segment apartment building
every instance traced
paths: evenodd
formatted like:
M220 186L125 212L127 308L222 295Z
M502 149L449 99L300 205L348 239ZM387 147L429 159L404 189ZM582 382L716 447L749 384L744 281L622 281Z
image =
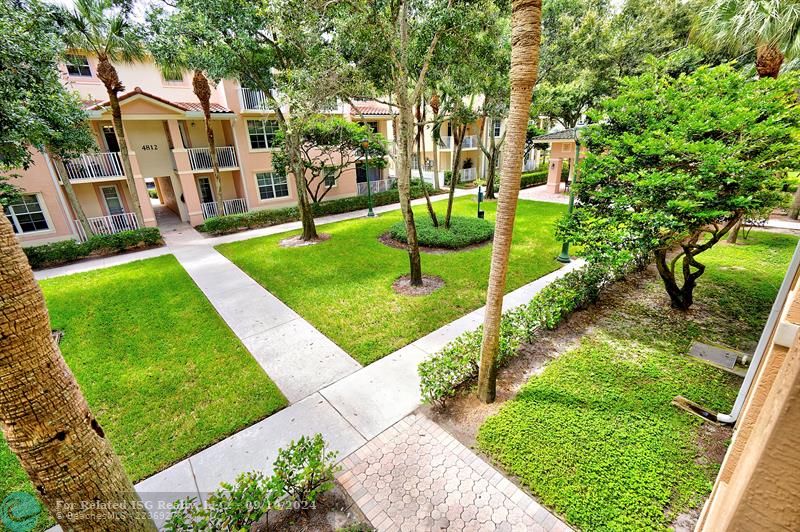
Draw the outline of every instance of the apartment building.
M165 209L184 222L196 225L217 214L217 187L211 171L211 159L200 105L192 91L190 73L179 79L164 79L154 64L148 62L117 66L119 77L129 90L119 96L129 155L145 226L157 226L155 210ZM119 152L119 143L113 129L105 88L96 75L96 58L75 53L61 68L65 85L78 92L85 103L98 151L65 161L56 160L43 153L34 153L34 164L13 182L25 191L22 201L9 207L6 214L24 246L72 238L86 238L63 191L63 181L68 178L95 233L111 233L138 227ZM292 180L274 174L272 163L277 122L274 115L266 110L264 93L225 79L212 90L211 110L225 214L245 212L249 210L290 206L296 203L297 191ZM392 142L392 113L388 106L371 101L340 105L325 112L365 123ZM325 200L367 193L367 170L359 163L346 169ZM393 171L391 165L384 168L369 168L372 191L388 190L393 179ZM151 204L147 187L156 188L159 200Z

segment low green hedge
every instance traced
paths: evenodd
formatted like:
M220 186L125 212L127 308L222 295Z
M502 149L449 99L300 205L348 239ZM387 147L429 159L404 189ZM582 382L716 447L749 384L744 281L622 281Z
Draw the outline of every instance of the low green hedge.
M470 217L460 217L451 217L451 227L445 230L443 226L434 227L430 218L420 217L415 222L419 244L423 246L452 249L458 249L473 244L485 242L491 239L494 233L494 224L488 220ZM392 225L390 232L392 238L405 243L407 238L405 223L401 221Z
M545 287L527 304L502 314L500 328L500 341L497 363L500 367L516 354L521 344L533 342L541 331L555 329L568 314L596 302L602 289L633 271L643 268L647 263L646 258L642 257L620 265L591 263L570 272ZM420 388L423 399L427 402L443 405L449 397L453 396L459 386L477 377L480 359L482 336L482 326L475 330L464 333L448 344L441 350L418 365L418 372L421 378Z
M67 240L42 245L25 247L23 249L32 268L39 268L56 266L91 256L100 256L114 254L136 249L155 246L163 244L159 229L154 227L147 227L108 235L96 235L91 237L85 242L79 242L75 240Z
M520 189L525 189L546 184L548 175L548 169L546 169L529 172L523 172L521 175ZM500 180L498 175L494 187L495 192L496 194L499 190L501 179Z
M210 218L195 228L199 231L217 235L270 226L300 220L298 208L294 206L285 208L254 210L247 213ZM312 211L315 217L338 214L368 208L368 196L355 196L312 204ZM399 193L395 188L387 191L372 194L373 207L399 202ZM412 198L418 198L423 196L423 191L418 182L412 182L411 193ZM430 185L426 185L429 191L434 191Z

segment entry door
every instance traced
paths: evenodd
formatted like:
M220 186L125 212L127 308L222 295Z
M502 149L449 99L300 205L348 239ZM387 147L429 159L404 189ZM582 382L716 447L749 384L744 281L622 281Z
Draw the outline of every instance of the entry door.
M119 152L119 144L116 135L114 131L113 126L103 126L102 129L103 135L105 139L106 145L109 152Z
M124 213L124 208L117 187L112 185L113 186L104 186L100 188L108 211L112 215Z
M198 189L201 201L201 203L209 203L214 202L213 191L210 182L210 178L206 177L199 177L198 180Z

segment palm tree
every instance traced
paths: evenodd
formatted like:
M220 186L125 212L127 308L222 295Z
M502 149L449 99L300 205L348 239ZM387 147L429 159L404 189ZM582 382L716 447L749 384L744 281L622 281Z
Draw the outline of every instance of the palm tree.
M699 38L735 52L746 52L754 49L756 53L755 66L759 77L777 77L785 59L797 57L800 52L800 4L793 0L717 0L701 11L698 18L697 34Z
M64 530L111 530L156 531L155 525L141 505L140 500L104 433L85 400L75 379L51 335L50 322L42 293L34 278L25 255L17 242L10 224L0 206L0 424L9 447L17 456L44 503L51 509ZM116 504L115 519L106 521L94 516L102 508L101 504ZM90 501L98 504L83 505Z
M502 167L503 185L500 189L498 203L484 322L478 385L478 398L485 403L493 403L496 393L496 361L499 344L499 331L507 269L520 184L523 152L524 152L532 91L537 78L541 29L541 0L512 0L511 39L512 45L510 75L511 96L504 153Z
M98 57L97 75L106 88L111 108L113 128L119 144L120 154L129 192L131 203L140 226L145 225L128 152L118 95L125 89L112 62L117 61L128 63L140 60L144 57L144 50L139 34L129 20L129 8L119 8L115 0L75 0L74 9L61 8L59 21L63 26L63 39L69 49L91 52Z
M84 210L78 199L68 175L65 173L61 180L66 195L71 208L82 228L87 238L92 236L94 234L89 223ZM49 152L47 154L63 168L64 163L62 159Z

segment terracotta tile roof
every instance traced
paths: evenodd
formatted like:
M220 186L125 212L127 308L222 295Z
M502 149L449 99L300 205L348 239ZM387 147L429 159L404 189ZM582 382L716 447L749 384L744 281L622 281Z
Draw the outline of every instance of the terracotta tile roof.
M352 107L351 116L358 117L359 115L372 116L390 116L394 114L392 110L388 105L372 100L367 100L363 101L354 101Z
M135 96L141 95L164 104L186 112L203 112L199 102L173 102L147 92L143 91L139 86L130 91L118 97L118 101L122 102ZM87 106L87 110L99 110L109 105L109 101L88 101L83 103ZM232 113L232 111L219 104L211 103L211 113Z

